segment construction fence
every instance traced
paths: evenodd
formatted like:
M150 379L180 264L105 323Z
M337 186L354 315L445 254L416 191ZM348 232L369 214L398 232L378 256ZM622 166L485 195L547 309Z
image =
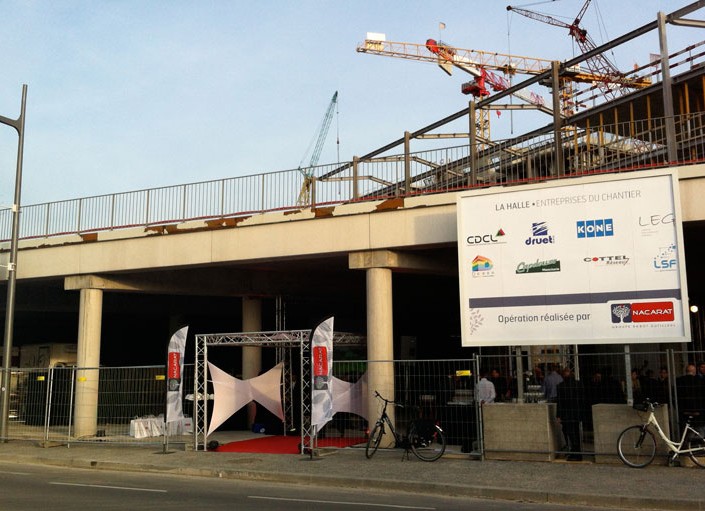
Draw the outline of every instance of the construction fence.
M615 456L617 431L606 431L597 416L608 410L612 423L629 420L624 427L640 421L631 405L647 398L667 406L667 429L675 439L689 416L698 422L705 419L705 352L669 351L633 351L620 347L618 352L577 353L572 348L501 348L490 354L480 354L468 359L384 361L336 361L332 369L335 377L353 384L376 372L394 376L385 389L367 388L366 395L373 396L375 390L400 404L392 415L398 430L403 434L409 421L420 416L435 419L445 432L450 450L487 458L512 459L554 459L575 454L590 457ZM210 387L206 396L194 396L193 365L186 365L183 374L183 408L186 420L164 425L166 385L164 365L91 369L68 367L11 370L11 393L7 439L21 439L70 444L79 442L145 444L193 443L193 399L213 399ZM339 411L318 436L358 439L362 446L371 424L360 415ZM97 403L87 416L76 405L77 389L90 382L97 386ZM281 420L258 410L255 422L264 434L298 434L285 429ZM245 408L220 427L229 430L251 430ZM484 375L494 388L494 398L481 394L479 381ZM294 424L301 424L304 396L290 408L295 415ZM547 432L549 440L543 444L530 440ZM98 425L86 433L85 421Z

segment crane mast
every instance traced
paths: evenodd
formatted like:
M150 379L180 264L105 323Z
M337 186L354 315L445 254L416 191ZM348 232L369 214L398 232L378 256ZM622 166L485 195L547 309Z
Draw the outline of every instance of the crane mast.
M303 206L309 204L310 200L310 191L313 179L314 168L318 163L330 126L337 102L338 94L336 90L331 99L319 129L311 156L307 166L303 167L306 156L305 154L298 168L303 177L303 183L297 200L297 204Z

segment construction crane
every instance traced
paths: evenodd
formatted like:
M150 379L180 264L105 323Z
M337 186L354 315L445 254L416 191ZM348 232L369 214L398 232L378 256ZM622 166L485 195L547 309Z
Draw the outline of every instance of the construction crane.
M628 78L615 67L601 52L586 60L586 64L593 76L594 81L608 100L621 96L627 89L644 88L650 85L650 80L640 77ZM558 20L551 16L517 7L507 6L507 10L538 21L567 29L569 34L576 42L582 53L590 52L597 47L586 30L579 25L592 0L586 0L579 12L571 24Z
M312 142L301 161L298 168L303 177L303 183L297 201L297 205L304 206L310 204L310 195L313 178L314 167L317 165L326 139L337 103L338 91L336 91L332 97L320 126L317 136L315 137L315 147L312 140ZM310 159L307 166L304 166L304 162L311 148L313 146Z
M437 63L442 70L450 76L454 67L473 75L473 80L462 84L461 92L480 98L490 95L490 89L496 92L507 90L510 86L509 80L492 71L500 71L506 75L523 74L539 74L551 67L551 61L491 52L456 48L440 41L428 39L425 44L419 44L403 42L387 41L384 34L368 33L364 43L356 48L361 53ZM545 105L545 101L539 94L520 91L513 95L530 105L526 107L538 109L552 116L552 110ZM483 140L489 140L489 111L482 109L477 109L475 122L478 137Z
M461 92L481 98L490 94L484 83L488 83L495 92L509 88L509 81L491 71L500 71L506 75L523 74L538 74L550 68L551 61L543 59L536 59L493 52L457 48L440 41L429 39L423 44L387 41L384 34L368 33L364 43L356 48L358 52L363 53L437 63L448 75L452 74L452 67L456 67L472 75L481 81L473 86L471 81L461 87ZM543 107L541 100L537 97L521 99Z

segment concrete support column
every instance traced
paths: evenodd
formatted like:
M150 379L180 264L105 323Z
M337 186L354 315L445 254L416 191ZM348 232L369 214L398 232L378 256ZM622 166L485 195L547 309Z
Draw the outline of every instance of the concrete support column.
M75 387L74 426L74 434L76 438L95 435L97 431L98 399L99 374L101 337L103 291L99 289L84 288L80 290L80 300L77 351L77 367Z
M257 332L261 331L262 325L262 304L260 299L244 297L242 303L242 332ZM253 378L259 375L262 369L262 348L258 346L243 346L242 361L242 379L248 379ZM256 403L252 402L247 406L248 414L248 426L251 427L254 422L256 413Z
M392 270L388 268L368 268L366 272L367 300L367 357L369 362L368 369L368 415L373 422L379 416L379 401L373 396L376 389L385 399L395 400L394 386L393 343ZM387 437L381 441L384 446L389 446L393 439ZM390 407L388 413L394 422L394 408Z

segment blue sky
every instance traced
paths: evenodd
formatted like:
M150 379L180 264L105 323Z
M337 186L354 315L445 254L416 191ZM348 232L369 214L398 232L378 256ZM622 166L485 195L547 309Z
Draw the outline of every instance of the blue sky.
M13 118L19 115L22 83L28 84L27 114L22 203L29 204L297 168L317 131L334 91L339 91L339 104L319 163L350 160L467 106L468 98L459 92L464 76L447 76L431 64L359 54L355 50L369 32L384 32L388 40L422 43L429 37L439 38L439 21L447 25L440 38L458 47L561 60L573 57L575 50L566 31L506 12L507 2L494 0L400 1L186 1L63 1L0 0L0 115ZM690 2L668 0L594 0L582 22L599 44L655 19L657 11L671 12ZM17 143L14 130L0 125L0 207L11 203ZM656 33L614 56L621 69L645 63L658 46ZM558 0L551 2L514 2L571 21L584 0ZM703 39L701 30L669 27L669 43L671 51ZM493 134L501 136L534 121L517 114L493 120ZM690 17L705 18L700 11Z

